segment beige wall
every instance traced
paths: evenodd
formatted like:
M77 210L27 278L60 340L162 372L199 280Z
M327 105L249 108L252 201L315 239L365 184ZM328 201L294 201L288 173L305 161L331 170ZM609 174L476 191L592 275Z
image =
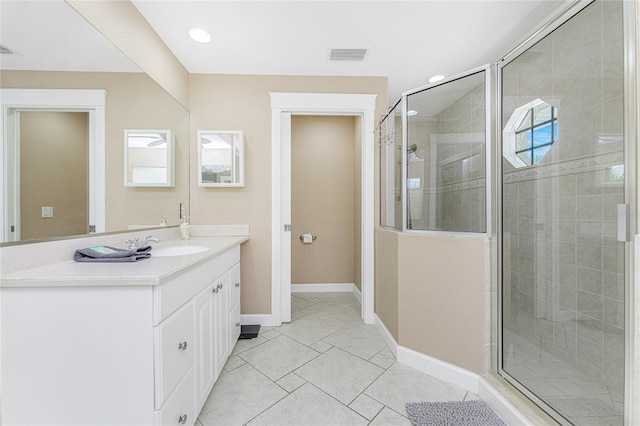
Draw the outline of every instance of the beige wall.
M246 223L250 225L251 240L243 245L242 254L243 258L242 271L243 277L242 314L269 314L271 309L271 123L270 92L332 93L376 94L376 118L386 112L387 96L387 79L382 77L329 77L293 76L206 75L193 74L190 81L190 106L191 118L192 158L197 158L195 144L197 130L243 130L245 135L246 184L244 188L198 188L195 173L191 173L191 217L194 224L215 223L219 224Z
M88 233L88 153L89 131L88 112L53 112L39 111L37 112L21 112L20 117L20 166L21 207L20 222L22 239L31 239L84 234ZM55 215L51 218L42 218L42 206L52 206ZM64 167L57 166L57 159L63 160Z
M399 341L398 324L398 240L399 233L394 231L378 228L375 232L375 295L374 293L375 312L385 326L393 336L396 341Z
M472 236L398 234L398 314L399 344L427 355L480 374L484 372L485 288L485 239L484 235Z
M189 74L146 20L129 0L114 1L110 0L67 0L68 4L76 10L144 71L180 102L184 107L188 106L188 96Z
M291 282L297 284L320 283L354 283L354 220L355 178L354 117L320 116L293 116L291 122L291 197L292 219ZM298 237L307 232L317 236L317 240L310 244L304 244Z
M150 78L142 73L43 72L35 71L0 71L0 79L2 88L12 88L103 89L107 91L106 123L106 185L107 231L123 230L132 224L159 224L163 216L167 217L169 224L174 225L179 223L178 214L178 206L180 202L189 203L189 116L187 111ZM176 149L176 188L124 188L124 129L171 129L175 135Z

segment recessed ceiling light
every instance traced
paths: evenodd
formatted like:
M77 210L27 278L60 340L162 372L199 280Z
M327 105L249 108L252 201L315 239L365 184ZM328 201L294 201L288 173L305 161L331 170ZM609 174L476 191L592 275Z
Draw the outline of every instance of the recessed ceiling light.
M446 77L443 75L435 75L428 79L429 84L430 83L434 83L442 80Z
M201 43L207 43L211 41L211 35L206 31L202 29L198 28L194 28L189 31L189 36L194 40Z
M409 110L408 112L407 110L407 115L410 116L414 116L418 114L418 111L414 110Z

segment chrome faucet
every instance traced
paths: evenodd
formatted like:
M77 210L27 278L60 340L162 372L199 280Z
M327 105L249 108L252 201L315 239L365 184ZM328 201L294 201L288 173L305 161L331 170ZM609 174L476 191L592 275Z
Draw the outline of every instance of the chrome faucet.
M126 240L125 239L125 243L129 245L128 249L131 250L140 249L148 247L150 242L152 242L159 243L161 239L150 236L146 236L148 237L138 239Z

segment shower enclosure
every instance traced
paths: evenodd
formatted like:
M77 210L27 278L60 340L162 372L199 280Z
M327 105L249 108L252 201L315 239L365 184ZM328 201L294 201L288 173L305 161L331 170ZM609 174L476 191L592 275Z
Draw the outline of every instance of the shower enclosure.
M618 214L618 208L633 202L628 185L632 180L625 159L633 147L625 145L625 73L623 1L596 1L581 9L568 10L569 17L555 23L532 45L515 53L499 64L502 143L502 265L500 373L564 423L622 425L624 416L625 370L625 275L630 218Z
M487 97L489 70L487 66L460 75L436 85L420 88L406 93L382 121L380 126L381 156L381 225L407 231L435 231L485 233L487 229L486 202L486 172L487 151L486 137L488 125Z
M623 425L631 418L630 392L632 368L631 327L632 235L636 234L637 213L629 206L636 206L635 141L636 111L635 2L618 0L574 1L494 66L473 70L445 81L406 92L380 124L380 225L415 234L452 233L473 233L497 238L494 319L492 325L496 335L491 341L498 348L491 361L495 371L562 424Z

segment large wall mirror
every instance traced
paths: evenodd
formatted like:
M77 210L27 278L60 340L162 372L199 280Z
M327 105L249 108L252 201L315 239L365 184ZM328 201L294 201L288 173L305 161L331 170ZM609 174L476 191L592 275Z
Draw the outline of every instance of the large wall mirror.
M19 160L11 170L7 154L0 155L0 192L3 208L1 224L0 243L35 241L89 233L95 226L97 232L115 232L143 226L157 226L165 216L170 226L179 224L179 205L189 201L189 112L63 0L39 1L19 1L3 0L0 4L0 38L3 49L0 65L0 89L58 90L67 92L99 90L105 93L103 129L94 129L95 123L90 114L94 107L61 105L40 105L36 108L23 107L12 109L17 113L9 119L2 115L1 152L15 150L13 157ZM175 186L155 187L122 185L125 172L125 150L123 146L123 134L126 129L166 129L174 142ZM95 131L104 135L103 152L92 151L89 145ZM103 180L101 194L93 180L94 166ZM40 190L44 181L62 191ZM14 137L6 138L8 127L13 127ZM102 205L95 213L89 206ZM67 196L71 194L77 195L72 203Z

